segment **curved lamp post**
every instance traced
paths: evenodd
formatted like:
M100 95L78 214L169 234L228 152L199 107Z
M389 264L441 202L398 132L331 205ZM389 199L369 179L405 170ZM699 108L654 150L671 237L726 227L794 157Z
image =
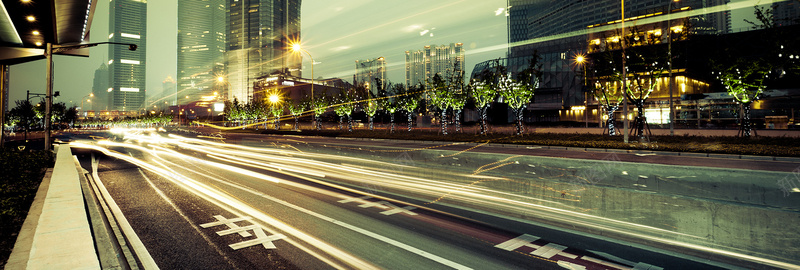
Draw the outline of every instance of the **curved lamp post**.
M306 53L309 57L311 61L311 98L313 101L314 97L314 62L313 58L309 52L301 47L299 43L295 43L294 45L293 43L291 48L293 52L299 52L301 51Z
M60 45L49 43L47 43L45 51L46 63L46 91L45 98L46 102L45 113L45 131L44 150L51 150L51 120L52 94L53 86L52 82L53 74L53 64L52 57L53 53L59 53L77 49L92 47L102 44L107 44L128 45L130 51L135 51L139 45L127 43L107 42L101 42L99 43L94 43L70 45Z

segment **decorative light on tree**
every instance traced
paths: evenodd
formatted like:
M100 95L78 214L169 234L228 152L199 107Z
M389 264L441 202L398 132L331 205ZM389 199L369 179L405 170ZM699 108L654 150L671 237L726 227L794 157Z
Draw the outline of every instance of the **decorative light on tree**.
M729 95L733 97L742 107L742 120L739 134L743 137L750 137L752 128L750 118L750 111L752 103L758 100L765 89L765 79L768 78L770 69L766 64L760 61L754 61L739 60L735 64L712 73L716 75L717 79L721 81Z

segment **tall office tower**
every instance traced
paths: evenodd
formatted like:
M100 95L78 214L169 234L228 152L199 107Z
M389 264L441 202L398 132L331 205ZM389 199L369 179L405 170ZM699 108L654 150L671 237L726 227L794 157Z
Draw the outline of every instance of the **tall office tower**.
M137 111L144 108L146 93L146 38L147 4L146 0L111 0L109 16L109 42L138 44L136 51L131 51L128 46L109 45L109 90L110 97L109 110L130 111Z
M423 50L413 51L406 51L406 62L405 66L406 76L406 86L408 87L419 84L423 85L436 74L440 74L440 76L451 76L459 72L463 73L465 71L464 67L465 61L465 51L462 43L451 43L450 45L434 46L436 45L425 46Z
M224 96L227 83L224 63L226 20L225 0L178 0L178 28L177 77L179 101L181 105L200 100L204 96L214 96L215 92L220 96ZM218 81L217 77L222 77L223 81Z
M354 82L355 85L364 85L375 97L381 88L386 88L386 62L384 57L378 57L380 58L365 60L357 60L355 69Z
M780 26L792 25L796 24L800 24L800 0L790 0L782 2L778 3L773 3L771 7L773 10L774 19L776 24Z
M228 95L229 100L236 98L241 102L248 102L254 97L253 84L259 76L281 73L301 77L301 54L291 52L291 44L300 42L300 24L301 0L227 0L229 12L226 33L227 42L226 46L227 76L230 88Z
M107 64L103 63L95 72L93 81L92 92L93 96L91 103L91 108L96 111L107 110L109 109L109 100L110 96L109 85L109 68ZM82 111L86 111L86 108L82 108Z

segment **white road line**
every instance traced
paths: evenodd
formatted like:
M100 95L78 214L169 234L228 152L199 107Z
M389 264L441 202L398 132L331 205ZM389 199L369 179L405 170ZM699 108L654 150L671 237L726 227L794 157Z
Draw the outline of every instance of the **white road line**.
M281 204L291 208L331 223L351 230L364 235L392 245L418 255L444 265L457 269L473 269L449 260L416 248L384 236L361 228L312 211L290 203L268 195L255 191L236 186L237 188Z
M224 258L229 265L235 268L236 266L232 260L209 238L192 222L186 214L175 205L173 201L166 196L160 189L158 189L149 177L146 176L141 169L138 169L141 175L160 197L174 209L199 235L211 246L212 246L217 253Z
M114 200L110 195L98 175L96 159L94 155L92 155L92 175L95 183L102 194L112 212L114 218L118 223L126 238L130 241L130 245L135 252L141 263L144 269L159 269L159 268L131 226Z

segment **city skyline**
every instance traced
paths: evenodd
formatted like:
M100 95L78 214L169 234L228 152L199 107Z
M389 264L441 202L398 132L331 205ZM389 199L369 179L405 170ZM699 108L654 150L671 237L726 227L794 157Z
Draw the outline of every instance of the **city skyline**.
M404 52L432 44L446 44L462 41L467 52L466 71L470 72L476 63L505 56L507 39L506 18L502 12L506 5L505 1L497 1L474 3L467 1L449 1L420 12L413 7L416 2L405 5L367 1L349 1L333 2L317 0L306 0L303 5L302 40L303 46L314 58L315 77L351 79L353 74L352 61L383 55L390 64L387 68L387 76L391 82L402 82L404 78ZM161 82L169 76L176 78L177 24L177 0L169 1L149 1L148 6L148 26L150 49L147 58L151 63L147 71L149 95L158 95L161 89ZM64 102L69 106L80 106L80 97L90 94L94 72L101 63L109 61L104 49L92 49L91 56L87 58L55 56L55 89L63 94L54 102ZM25 90L38 93L44 90L44 60L11 66L10 101L24 99ZM108 9L108 1L99 1L92 28L91 42L107 41L107 26L108 14L99 11ZM733 11L733 28L743 27L742 18L752 15L752 7ZM303 70L310 70L310 60L303 54ZM370 16L354 17L372 11ZM469 40L458 38L467 35ZM747 0L731 2L755 2ZM364 22L376 22L365 26ZM449 8L454 12L445 12Z

